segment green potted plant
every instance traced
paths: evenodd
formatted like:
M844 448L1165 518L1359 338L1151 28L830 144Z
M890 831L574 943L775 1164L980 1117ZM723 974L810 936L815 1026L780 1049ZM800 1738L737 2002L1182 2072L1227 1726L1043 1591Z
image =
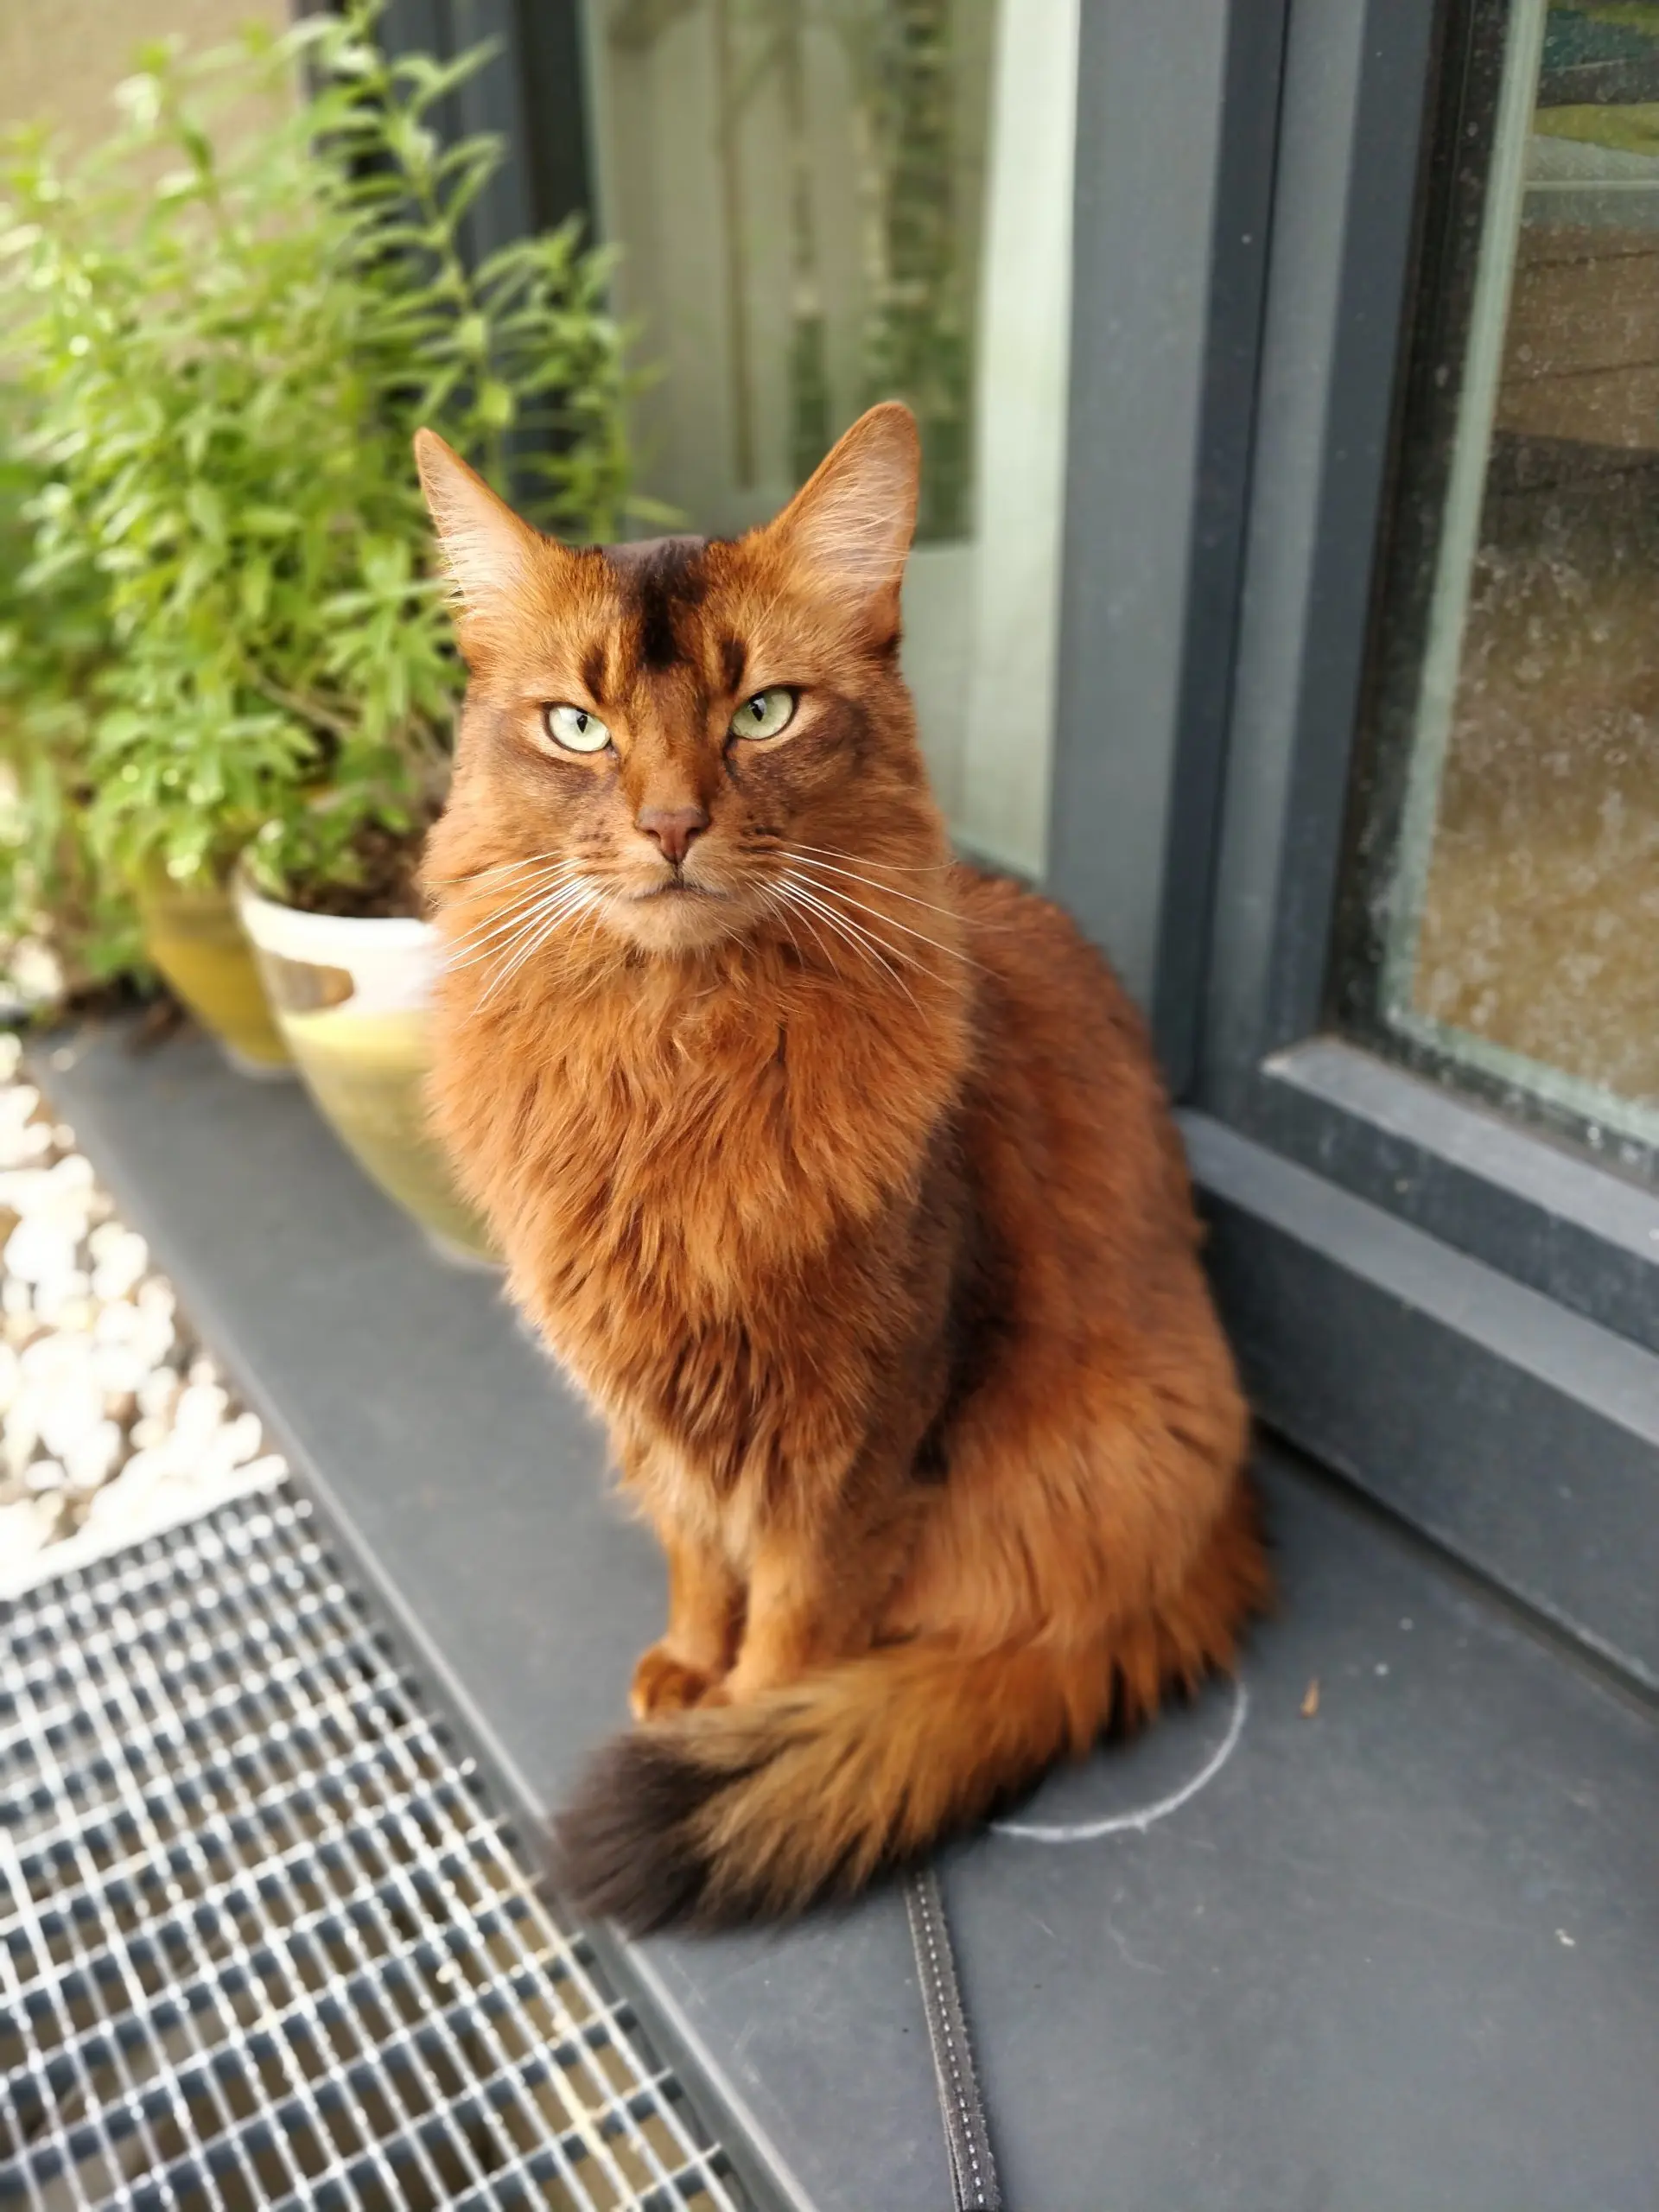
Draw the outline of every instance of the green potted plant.
M103 582L113 648L99 674L86 751L86 835L101 863L136 886L159 966L159 901L238 902L285 1039L318 1101L377 1177L450 1242L472 1234L425 1136L419 1089L429 940L413 889L421 836L442 799L459 677L410 454L413 428L429 421L488 478L574 537L613 533L627 484L623 341L605 306L606 263L569 229L518 241L470 267L460 248L465 215L503 157L493 138L442 143L431 118L488 50L444 65L422 54L388 60L373 42L373 6L197 58L151 48L121 92L125 125L93 161L66 177L38 135L15 149L5 252L23 315L15 345L35 410L28 452L49 478L35 505L35 571L87 569Z
M177 995L197 1008L233 1064L250 1074L287 1073L288 1053L269 1011L247 944L224 891L175 887L153 866L137 881L118 867L95 833L92 738L113 647L106 586L86 547L68 537L36 555L36 538L59 535L41 527L65 495L21 427L28 414L15 387L0 392L0 985L7 1013L19 1016L55 1012L162 969Z
M99 582L84 563L39 575L31 572L33 517L48 479L25 452L26 403L16 387L0 384L0 996L7 1014L19 1015L78 999L121 980L141 963L136 918L127 887L100 867L86 833L86 759L96 675L108 656L109 640Z

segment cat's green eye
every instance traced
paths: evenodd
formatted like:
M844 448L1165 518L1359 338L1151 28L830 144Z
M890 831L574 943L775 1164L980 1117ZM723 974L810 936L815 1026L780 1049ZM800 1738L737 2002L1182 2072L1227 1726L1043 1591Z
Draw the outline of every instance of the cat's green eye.
M603 750L611 743L609 728L591 711L567 704L549 705L543 709L543 722L549 738L563 749L580 753L594 753Z
M732 737L756 740L775 737L788 727L796 711L797 696L794 691L786 688L774 688L753 695L739 708L729 727Z

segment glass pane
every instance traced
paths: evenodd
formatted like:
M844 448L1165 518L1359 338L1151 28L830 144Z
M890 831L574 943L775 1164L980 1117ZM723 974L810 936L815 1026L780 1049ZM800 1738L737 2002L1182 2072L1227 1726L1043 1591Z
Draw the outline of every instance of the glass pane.
M1076 0L584 0L605 234L624 249L619 290L658 378L638 410L643 488L698 531L733 534L779 508L862 408L884 396L906 398L921 423L925 464L921 526L906 585L905 658L937 786L963 842L995 860L1037 873L1043 859L1062 476Z
M1419 305L1420 346L1402 459L1399 524L1384 613L1376 745L1362 779L1358 925L1349 948L1344 1005L1372 1033L1574 1134L1606 1156L1639 1168L1659 1135L1659 5L1518 1L1478 22L1461 99L1451 104L1463 156L1443 146L1444 205L1427 231L1451 242ZM1484 168L1465 158L1471 140L1486 143Z

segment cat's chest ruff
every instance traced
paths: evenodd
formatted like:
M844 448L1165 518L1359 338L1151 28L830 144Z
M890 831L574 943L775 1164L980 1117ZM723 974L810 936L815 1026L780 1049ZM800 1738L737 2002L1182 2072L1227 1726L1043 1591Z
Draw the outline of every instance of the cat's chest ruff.
M932 1116L933 1101L901 1111L902 1083L885 1080L884 1055L866 1039L860 1051L804 1018L789 1023L760 1008L747 1020L728 1010L722 1022L669 1022L615 1030L608 1049L573 1050L541 1070L526 1120L544 1136L535 1168L594 1260L605 1247L622 1257L669 1243L696 1256L717 1250L724 1275L737 1249L809 1254L853 1222L876 1217L913 1179Z
M658 1052L651 1057L620 1057L611 1064L576 1063L555 1070L544 1087L540 1112L579 1139L561 1150L564 1176L585 1191L603 1192L610 1206L631 1207L646 1202L685 1207L744 1196L753 1185L791 1176L798 1166L791 1101L776 1070L747 1063L710 1066Z

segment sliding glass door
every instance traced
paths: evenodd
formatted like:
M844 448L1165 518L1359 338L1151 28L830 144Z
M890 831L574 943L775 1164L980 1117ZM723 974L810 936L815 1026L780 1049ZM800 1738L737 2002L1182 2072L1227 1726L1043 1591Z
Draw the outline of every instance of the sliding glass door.
M1652 1163L1659 1119L1659 10L1525 3L1487 27L1465 127L1479 167L1448 181L1440 254L1422 278L1422 329L1394 499L1403 514L1380 627L1381 677L1356 796L1348 916L1336 991L1342 1018L1380 1049L1555 1131L1638 1179Z
M620 249L617 292L652 378L636 410L643 486L658 515L711 534L735 533L778 509L861 409L883 396L906 398L921 423L925 470L918 537L906 585L905 657L936 782L961 840L988 858L1034 875L1044 865L1065 416L1077 0L583 0L601 234Z

